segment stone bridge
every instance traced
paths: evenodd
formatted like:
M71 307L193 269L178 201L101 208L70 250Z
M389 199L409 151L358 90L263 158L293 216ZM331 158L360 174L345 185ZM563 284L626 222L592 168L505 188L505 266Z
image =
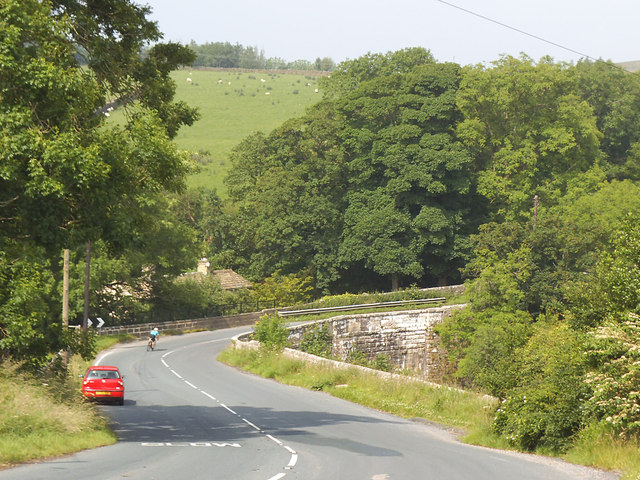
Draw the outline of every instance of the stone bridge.
M370 361L374 361L378 355L384 355L389 361L392 369L408 370L419 372L428 380L436 380L441 378L441 355L434 327L441 322L454 311L465 307L465 305L452 305L416 310L392 312L382 312L340 316L292 327L289 339L294 348L299 345L305 332L317 324L326 324L333 338L332 345L332 356L346 361L352 351L362 352Z

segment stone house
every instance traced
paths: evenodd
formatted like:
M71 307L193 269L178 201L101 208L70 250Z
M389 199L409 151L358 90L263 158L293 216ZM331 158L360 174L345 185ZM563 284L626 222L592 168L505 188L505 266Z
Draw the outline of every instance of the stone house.
M231 269L210 270L210 262L205 258L201 258L198 263L197 273L205 276L210 275L218 279L223 289L229 291L239 290L239 289L252 287L252 283Z

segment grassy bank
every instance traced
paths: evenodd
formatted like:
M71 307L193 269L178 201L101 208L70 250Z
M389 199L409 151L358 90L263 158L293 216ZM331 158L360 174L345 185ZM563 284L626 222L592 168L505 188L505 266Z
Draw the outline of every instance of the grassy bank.
M397 380L387 380L352 369L345 370L310 364L271 353L229 348L220 355L219 360L252 373L284 383L320 391L372 408L406 418L420 419L454 429L459 432L460 439L465 442L493 448L510 449L509 444L491 432L490 427L496 407L495 401L472 393L445 388L434 388L421 382ZM623 472L623 480L640 480L640 445L635 441L623 441L601 427L593 426L584 430L571 449L562 458L573 463Z
M267 352L244 350L229 348L220 355L219 360L228 364L283 383L326 392L334 396L406 418L419 418L455 428L467 435L483 438L497 446L498 439L493 437L488 429L495 406L493 399L454 389L432 387L420 381L387 380L353 369L339 369L318 365L314 365Z
M83 450L115 443L116 437L109 428L107 419L100 415L96 407L85 401L80 393L81 380L77 375L83 373L91 362L73 356L70 361L66 377L54 376L38 377L19 371L17 363L3 362L0 369L0 469L13 464L68 454ZM127 338L110 336L98 338L98 350L103 350Z
M72 379L49 379L45 381L17 371L17 366L4 362L0 374L0 468L16 463L62 455L81 450L114 443L117 439L108 427L107 420L99 415L94 407L84 402Z

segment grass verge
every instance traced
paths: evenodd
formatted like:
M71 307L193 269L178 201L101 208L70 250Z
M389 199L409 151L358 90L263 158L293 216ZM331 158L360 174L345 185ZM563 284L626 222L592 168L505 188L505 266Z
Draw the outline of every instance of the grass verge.
M621 480L640 480L640 440L625 440L620 438L607 426L600 424L593 424L588 426L581 432L573 446L564 457L568 461L578 464L597 467L609 470L622 472Z
M495 400L471 393L449 388L435 388L419 381L399 379L388 380L354 369L342 369L310 364L265 351L239 350L229 348L221 353L219 360L225 363L268 378L272 378L280 382L320 391L372 408L407 418L419 418L458 429L478 437L488 437L492 435L488 429L495 406Z
M255 374L287 384L324 392L378 410L406 418L419 419L438 424L446 428L454 428L462 442L493 448L514 450L506 441L493 433L490 428L496 406L495 400L472 393L444 387L437 388L418 381L394 379L388 380L353 369L338 369L291 359L273 352L237 349L231 347L221 353L218 359L223 362ZM640 442L621 440L603 426L593 425L583 430L573 446L562 458L572 463L622 472L621 480L640 480Z
M44 380L19 372L17 365L4 361L0 374L0 468L37 459L58 456L114 443L116 438L109 428L107 420L98 414L95 408L83 400L76 385L70 378Z
M85 401L80 392L81 379L77 376L84 373L91 362L84 360L78 356L74 356L70 359L67 375L51 375L47 377L38 377L20 371L19 365L8 361L2 362L0 370L0 469L15 464L73 453L79 451L115 443L117 439L109 427L107 419L100 415L94 405ZM119 335L98 337L96 343L98 352L120 342L129 341L132 337Z

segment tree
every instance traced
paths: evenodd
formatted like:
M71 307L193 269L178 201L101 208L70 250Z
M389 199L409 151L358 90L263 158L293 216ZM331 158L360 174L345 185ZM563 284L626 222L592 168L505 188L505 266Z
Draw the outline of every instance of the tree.
M453 64L435 64L422 49L397 52L387 57L372 57L370 70L365 68L365 59L360 60L352 78L343 72L338 74L337 87L332 90L338 111L345 119L345 126L340 134L344 148L349 182L344 230L340 250L342 261L347 264L364 261L365 267L379 274L391 276L393 287L398 287L397 276L420 278L425 274L441 284L461 265L467 254L467 232L471 229L464 222L470 191L468 168L471 159L454 135L453 127L461 118L455 104L455 94L459 80L458 66ZM366 79L370 76L362 72L390 70L402 72Z
M591 168L600 156L599 146L602 135L598 129L592 107L584 100L568 65L553 63L549 58L543 58L536 64L525 55L519 59L507 56L493 63L491 68L483 66L466 67L458 94L458 105L464 115L464 120L457 128L458 135L471 150L474 157L473 170L477 192L486 198L491 206L492 219L524 220L530 217L531 198L538 193L549 205L554 204L566 191L567 181L572 177Z
M393 52L389 52L385 54L368 54L356 59L344 61L337 66L332 73L330 78L324 77L318 79L326 98L334 98L342 96L359 87L360 83L393 74L403 74L419 65L434 63L434 58L429 51L422 48L409 48Z
M459 80L459 67L452 64L437 65L424 49L409 49L382 56L371 56L343 65L324 84L330 93L303 117L288 122L268 135L256 134L244 140L232 154L233 168L227 180L231 199L236 210L236 247L247 261L242 270L253 278L263 278L279 270L284 274L301 272L311 267L318 288L367 288L386 276L396 286L406 278L444 282L453 277L468 253L468 234L473 228L465 216L469 202L469 156L454 134L453 126L460 118L455 105L455 93ZM363 286L362 277L374 280Z
M66 36L74 41L72 45L78 54L84 53L86 63L100 86L102 95L114 98L113 104L120 105L136 100L146 109L154 110L166 127L168 136L173 138L182 125L191 125L198 117L197 110L189 107L183 102L174 102L175 83L168 74L178 66L191 64L195 58L194 52L187 47L174 43L155 43L142 57L140 53L149 43L158 41L162 36L155 23L147 18L151 10L146 6L140 6L129 0L106 0L98 2L86 2L75 0L52 0L50 14L54 20L66 20L71 23ZM101 98L101 107L106 102Z
M574 73L577 78L578 86L582 98L590 104L595 114L598 128L603 134L601 149L604 154L601 163L608 179L625 179L640 180L640 172L638 150L640 146L640 135L637 126L640 121L640 108L637 99L640 94L640 79L637 73L630 73L610 62L581 60L576 64Z
M424 271L418 260L422 241L416 235L412 235L412 222L410 216L397 210L391 197L380 191L363 193L355 193L349 196L350 201L345 214L345 226L339 252L342 262L349 264L364 261L364 267L380 275L392 277L392 290L399 289L399 275L403 274L417 278L421 277Z
M177 128L194 120L196 112L172 101L172 85L164 81L177 62L190 58L188 52L175 45L155 45L146 59L139 57L139 46L160 36L155 25L143 17L149 11L127 1L87 2L72 1L48 2L7 0L0 5L0 119L0 246L9 272L18 265L38 265L44 270L34 277L29 267L16 270L16 278L23 278L34 292L51 293L50 301L28 304L19 300L24 293L24 283L8 281L0 285L3 311L0 321L2 347L17 355L31 355L35 363L44 360L47 353L62 348L67 334L60 331L59 298L48 284L60 280L60 257L62 248L75 248L89 241L103 240L107 248L119 254L130 248L146 248L150 243L149 214L162 215L156 207L161 193L182 190L187 169L185 159L170 141ZM138 99L126 126L106 126L103 114L107 95L123 100ZM81 50L86 56L88 69L78 64L77 55Z
M290 274L285 276L277 272L275 274L267 278L261 283L254 284L254 289L257 299L268 302L273 300L276 306L288 306L300 304L311 300L311 294L313 290L312 283L312 278L308 276Z
M628 213L619 227L615 230L608 247L603 250L597 265L593 272L573 289L574 296L572 300L572 321L576 327L596 327L607 322L625 322L629 314L640 315L640 225L637 213Z
M234 151L231 156L234 167L226 181L236 214L233 221L234 249L247 263L237 267L256 280L267 277L279 271L284 275L311 271L318 288L323 289L336 279L337 264L336 251L342 222L341 215L344 179L342 162L331 111L319 105L301 119L291 120L267 136L256 134L244 140Z
M316 57L315 64L316 70L323 71L331 71L335 68L335 64L331 58L327 57L323 57L322 59L318 57L317 59Z

